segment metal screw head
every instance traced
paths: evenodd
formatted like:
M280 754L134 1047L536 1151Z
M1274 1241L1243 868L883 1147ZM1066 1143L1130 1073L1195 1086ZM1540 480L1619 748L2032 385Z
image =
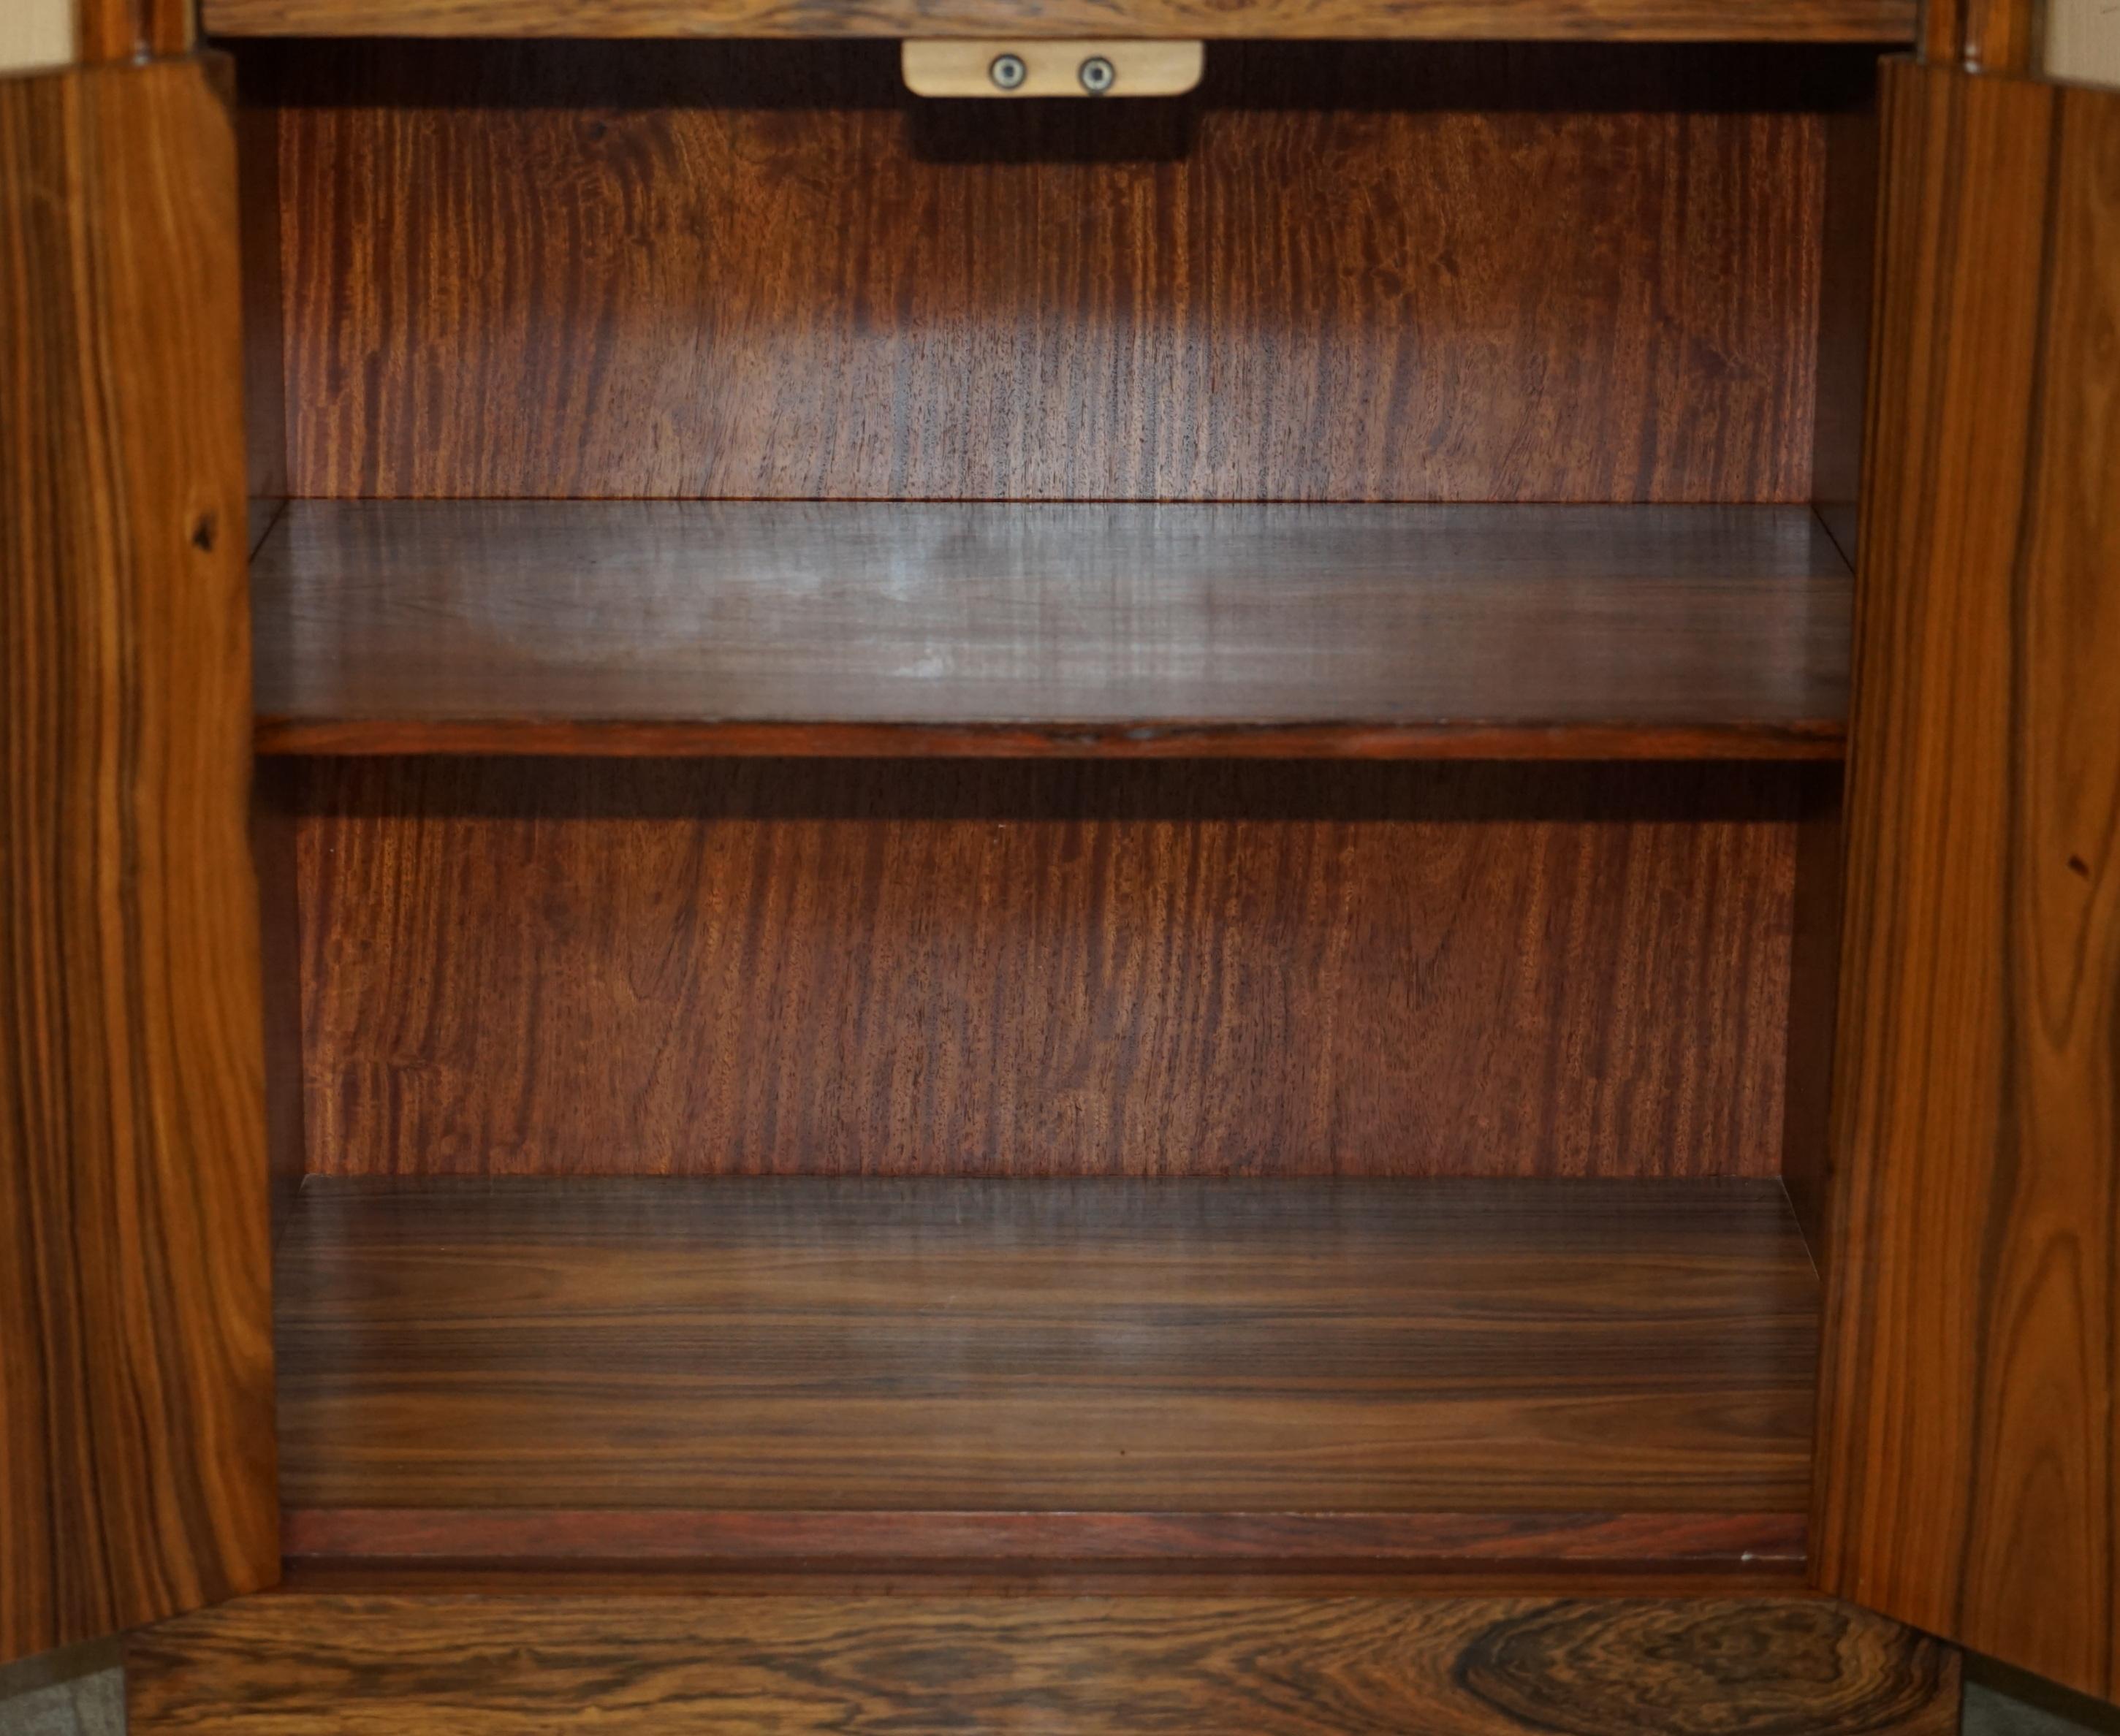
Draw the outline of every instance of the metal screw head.
M1111 89L1116 79L1115 69L1109 58L1102 56L1092 56L1084 60L1079 69L1080 81L1086 91L1092 95L1103 95Z
M1022 86L1027 76L1027 68L1024 61L1015 53L1004 53L998 56L990 63L989 75L994 85L1003 91L1013 91Z

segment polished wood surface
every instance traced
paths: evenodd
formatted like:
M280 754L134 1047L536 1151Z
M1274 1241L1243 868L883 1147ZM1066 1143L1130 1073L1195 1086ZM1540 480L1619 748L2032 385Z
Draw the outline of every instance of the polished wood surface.
M1816 518L1802 508L1335 507L650 503L295 503L287 508L254 564L259 743L271 751L446 751L508 744L514 725L532 725L529 747L585 751L1164 753L1568 755L1579 727L1596 754L1809 757L1836 752L1844 710L1850 575Z
M1914 31L1914 0L1051 0L1034 8L992 0L204 0L207 26L218 35L495 36L975 37L1461 38L1653 41L1679 40L1904 41Z
M1962 21L1960 46L1962 62L1967 68L1991 73L2022 75L2034 72L2044 0L1960 0Z
M1778 1183L1297 1183L850 1180L413 1182L310 1179L278 1259L283 1501L292 1510L353 1510L351 1519L291 1520L291 1535L359 1535L364 1511L435 1509L435 1536L412 1553L449 1553L449 1510L529 1510L510 1554L667 1554L694 1537L710 1555L800 1557L842 1512L850 1531L827 1555L1238 1557L1565 1559L1575 1515L1798 1515L1807 1503L1816 1280ZM1374 1538L1333 1515L1458 1516ZM1640 1534L1656 1559L1708 1557L1678 1529ZM643 1509L735 1516L659 1536ZM1578 1553L1610 1564L1592 1523ZM1514 1527L1467 1516L1533 1515Z
M290 474L296 496L1808 503L1825 113L1867 85L1871 56L1826 50L1283 44L1218 49L1201 93L1183 103L922 104L903 92L893 44L262 44L244 53L244 88L279 113Z
M197 29L196 0L73 0L77 10L77 33L79 58L87 63L126 63L139 59L186 55L194 47Z
M0 79L0 1659L69 1643L262 1585L277 1567L257 920L244 822L249 709L233 138L227 113L200 64L170 64Z
M309 1166L322 1173L1569 1174L1774 1177L1779 1168L1796 796L1788 768L555 761L432 759L309 761L299 801Z
M1820 1600L933 1598L355 1597L279 1594L251 1599L132 1637L127 1648L128 1701L133 1730L151 1736L518 1736L579 1730L620 1736L1035 1729L1073 1736L1217 1730L1272 1735L1458 1736L1950 1736L1956 1729L1960 1669L1950 1649L1856 1608Z
M2034 72L2048 0L1922 0L1916 45L1922 60L1941 68L1955 66L1989 73L2020 76Z
M689 1582L732 1575L787 1589L788 1575L898 1576L926 1590L939 1579L1016 1585L1026 1576L1100 1576L1138 1590L1182 1577L1239 1577L1255 1590L1328 1577L1365 1591L1409 1581L1459 1588L1469 1579L1502 1584L1694 1581L1719 1591L1801 1586L1807 1560L1807 1525L1802 1512L1411 1512L1371 1510L1288 1513L680 1509L460 1507L291 1510L284 1533L286 1560L298 1570L374 1580L438 1569L488 1573L497 1585L528 1571L565 1576L651 1570L658 1580L680 1571Z
M2120 1488L2116 1488L2116 1158L2120 1158L2120 95L1908 67L1888 68L1883 268L1848 814L1848 911L1834 1143L1842 1175L1820 1453L1821 1570L1829 1587L2026 1668L2103 1697L2120 1692Z

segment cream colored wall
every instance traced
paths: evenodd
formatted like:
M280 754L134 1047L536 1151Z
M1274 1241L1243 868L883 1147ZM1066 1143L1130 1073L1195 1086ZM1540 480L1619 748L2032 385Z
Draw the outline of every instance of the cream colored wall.
M2120 0L2048 0L2044 23L2046 70L2050 76L2120 87Z
M75 58L75 0L0 0L0 73L68 63Z

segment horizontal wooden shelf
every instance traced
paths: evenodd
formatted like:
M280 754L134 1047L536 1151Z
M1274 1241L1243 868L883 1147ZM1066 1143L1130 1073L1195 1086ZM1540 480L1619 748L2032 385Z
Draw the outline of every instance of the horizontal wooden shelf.
M287 1552L295 1558L822 1565L1172 1564L1418 1571L1796 1570L1808 1506L1816 1290L1806 1251L1778 1183L732 1180L421 1181L311 1178L281 1244L278 1278L281 1477Z
M870 37L1456 39L1681 40L1903 41L1913 35L1915 0L1048 0L1034 8L1008 0L204 0L204 26L220 35L525 37Z
M1852 581L1843 559L1807 508L1767 507L293 502L267 536L253 565L260 752L1813 759L1838 755L1844 734Z

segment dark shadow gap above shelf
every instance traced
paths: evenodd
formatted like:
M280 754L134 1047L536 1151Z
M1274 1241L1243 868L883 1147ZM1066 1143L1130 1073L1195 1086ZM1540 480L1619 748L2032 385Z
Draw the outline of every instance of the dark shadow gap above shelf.
M1806 759L1838 758L1844 736L1852 584L1847 565L1809 508L1797 507L1025 504L294 501L253 563L259 752Z
M522 1179L491 1181L311 1178L281 1246L277 1277L281 1483L289 1554L298 1558L955 1564L1089 1562L1508 1571L1792 1571L1802 1560L1808 1498L1818 1285L1779 1182Z

